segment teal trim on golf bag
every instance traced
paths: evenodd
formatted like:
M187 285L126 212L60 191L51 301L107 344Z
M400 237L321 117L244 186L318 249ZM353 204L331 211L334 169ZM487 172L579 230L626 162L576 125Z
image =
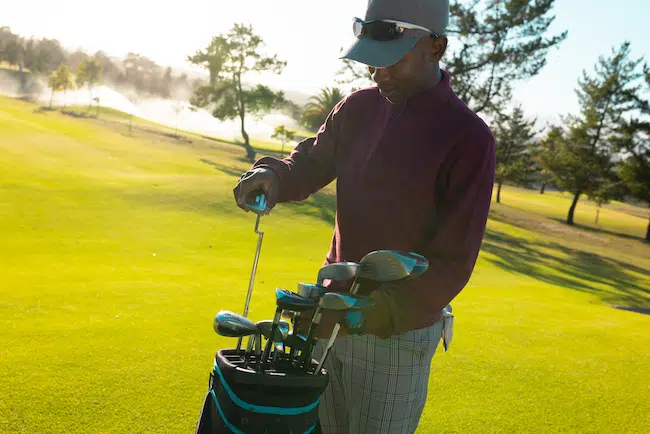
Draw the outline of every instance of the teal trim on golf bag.
M312 404L302 407L291 408L277 407L254 405L241 400L233 391L227 383L216 361L214 364L214 371L219 377L221 383L232 401L238 406L249 411L262 414L270 414L288 416L303 414L311 411L319 405L320 397L315 400ZM216 396L213 394L216 402Z
M223 411L220 406L215 394L214 390L210 390L210 393L213 398L215 402L216 407L222 419L227 428L231 430L235 434L246 434L237 428L233 425L227 420ZM317 423L310 428L302 434L309 434L315 430Z

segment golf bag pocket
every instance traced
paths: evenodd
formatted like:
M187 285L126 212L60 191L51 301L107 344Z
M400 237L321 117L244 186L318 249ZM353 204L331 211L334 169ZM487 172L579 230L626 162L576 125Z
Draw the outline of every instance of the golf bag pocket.
M443 310L442 321L442 337L444 350L447 351L451 343L453 335L454 320L454 316L451 312L451 306L449 305Z
M250 368L243 368L243 353L235 350L220 350L215 357L214 369L210 376L209 389L205 399L199 422L196 429L196 434L228 433L244 434L302 434L317 433L318 419L318 407L321 395L327 386L328 376L324 370L318 375L296 372L269 371L262 373Z

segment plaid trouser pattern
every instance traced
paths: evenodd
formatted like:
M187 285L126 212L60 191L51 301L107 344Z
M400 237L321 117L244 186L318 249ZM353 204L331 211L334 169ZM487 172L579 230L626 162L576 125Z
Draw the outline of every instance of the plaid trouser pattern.
M321 397L319 416L323 434L413 434L417 428L427 397L431 361L441 337L442 320L430 327L382 339L373 335L347 336L337 339L324 365L330 375L329 385ZM319 340L314 351L314 357L319 360L327 340Z

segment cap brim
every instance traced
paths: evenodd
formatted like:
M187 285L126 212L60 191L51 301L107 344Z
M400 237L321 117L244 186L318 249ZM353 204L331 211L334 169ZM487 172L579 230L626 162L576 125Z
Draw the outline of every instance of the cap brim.
M346 49L341 52L340 58L353 60L377 68L382 68L392 66L400 60L414 47L418 40L417 38L399 39L392 41L379 41L367 38L359 38Z

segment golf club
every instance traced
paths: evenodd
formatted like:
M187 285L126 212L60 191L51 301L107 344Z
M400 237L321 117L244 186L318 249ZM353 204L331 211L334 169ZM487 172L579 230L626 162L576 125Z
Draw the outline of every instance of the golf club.
M257 326L254 322L243 316L230 311L223 310L217 313L213 321L213 328L215 332L223 336L230 337L237 337L242 338L258 332Z
M264 232L259 230L260 219L266 208L266 196L262 190L258 190L253 192L246 198L246 202L250 210L256 213L257 215L254 232L259 235L253 263L245 305L244 309L243 316L247 318L257 268ZM239 338L237 346L237 352L241 349L242 338Z
M359 287L358 278L363 278L379 282L388 282L414 278L424 273L428 268L429 262L424 256L411 252L405 252L389 250L377 250L369 253L362 258L360 262L361 268L357 274L354 281L350 292L354 294L358 291ZM321 369L340 329L340 325L338 322L334 327L320 361L315 371L316 375Z
M295 332L294 328L294 332L288 335L285 341L285 345L289 347L290 351L289 356L291 362L298 356L298 351L304 351L306 339L306 336Z
M361 296L350 293L340 293L328 292L321 297L310 327L305 344L304 352L301 358L306 370L310 364L312 350L315 344L316 340L315 334L322 318L322 314L324 310L342 311L351 311L362 310L374 305L374 300L367 296Z
M322 285L324 280L344 281L356 277L360 267L360 263L348 262L340 262L338 263L333 263L323 266L319 271L317 278L317 285Z
M263 336L269 340L271 330L272 320L263 320L256 323L258 330L249 340L244 359L244 367L248 366L253 350L257 349L256 359L259 364L259 357L261 354L261 337ZM289 324L285 321L280 321L276 332L274 341L283 341L289 332Z
M313 309L316 307L316 302L310 299L284 289L276 288L276 310L269 336L274 336L278 327L281 313L284 310L288 310L296 312L301 312ZM273 340L269 339L266 344L264 351L260 360L260 371L264 370L273 344Z

